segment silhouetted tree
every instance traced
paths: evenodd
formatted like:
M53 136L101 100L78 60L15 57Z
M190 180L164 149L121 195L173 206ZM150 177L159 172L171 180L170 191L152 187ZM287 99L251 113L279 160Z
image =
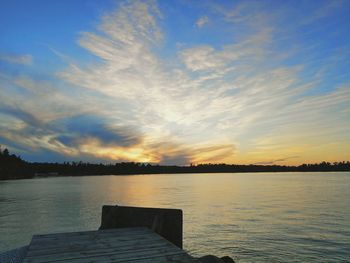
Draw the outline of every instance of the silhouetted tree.
M79 161L80 162L46 163L29 163L24 161L20 157L10 153L8 149L1 150L0 146L0 179L8 179L29 178L38 175L42 176L59 175L107 175L113 174L117 175L140 174L182 173L207 173L262 172L276 172L299 171L309 172L312 171L350 171L350 161L334 162L335 163L323 162L317 164L303 164L299 166L269 165L256 165L252 164L248 165L224 164L192 164L189 166L168 166L146 163L128 162L124 162L112 164L95 164Z

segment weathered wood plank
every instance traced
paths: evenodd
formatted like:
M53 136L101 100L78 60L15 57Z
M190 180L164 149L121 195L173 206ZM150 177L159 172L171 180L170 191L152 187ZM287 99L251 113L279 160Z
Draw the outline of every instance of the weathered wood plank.
M180 255L175 255L165 256L161 255L156 257L148 258L135 259L127 260L123 260L123 262L132 263L199 263L199 261L197 259L193 258L187 254L178 254Z
M164 242L161 240L159 240L155 242L140 242L136 241L133 243L130 242L124 245L105 244L89 244L82 246L78 244L74 246L69 246L56 248L52 248L48 250L31 250L27 253L27 257L36 257L55 254L66 253L72 253L76 252L87 251L86 254L98 252L97 253L104 252L102 253L112 252L121 253L125 251L133 250L135 251L145 249L151 249L157 247L164 247L173 248L173 244Z
M155 257L148 257L150 256L135 258L134 257L127 259L116 259L112 257L104 257L90 258L86 258L70 261L68 262L75 263L120 263L124 262L131 263L135 262L136 263L199 263L197 259L192 258L188 255L184 254L170 254L166 255L159 255ZM59 263L66 262L64 261L55 261L53 262Z
M190 263L197 262L184 251L147 228L127 228L123 229L117 229L71 233L65 233L45 235L38 235L34 236L28 250L24 263L69 262L76 263L97 262L101 263L106 262L134 262L138 263L145 262L153 262L155 263L168 262Z
M84 238L97 235L106 235L104 236L113 235L111 236L118 235L123 235L127 232L128 236L136 234L153 233L153 231L148 228L144 227L136 227L134 228L123 228L115 229L92 231L75 232L57 233L53 234L49 234L33 235L33 240L37 239L44 240L53 240L71 238L75 238L79 239L80 238Z
M66 246L52 247L39 247L34 249L32 248L27 254L28 257L44 255L62 253L66 251L83 251L81 250L90 251L102 249L112 249L116 248L121 249L127 249L130 247L147 247L152 245L158 245L160 244L165 245L163 244L170 245L161 239L157 240L153 239L149 239L153 242L148 242L147 238L141 240L132 240L134 241L129 240L124 242L102 242L104 243L99 242L91 244L91 242L85 243L76 243L72 244L68 242Z
M26 258L29 262L33 260L38 263L45 262L52 262L58 260L65 260L70 261L74 259L94 257L101 256L111 256L115 258L119 258L123 259L133 257L136 255L142 255L142 256L146 255L150 256L155 255L161 255L164 253L168 254L169 253L173 254L176 253L186 253L181 250L177 251L173 249L173 247L168 244L153 245L141 247L130 247L126 249L121 250L116 248L112 249L103 249L88 251L89 250L72 251L74 252L68 250L64 252L52 254L37 256L27 256Z
M39 240L41 239L32 240L31 245L31 249L47 249L53 247L67 246L68 244L72 245L79 244L83 245L84 244L95 243L99 243L104 244L113 242L114 243L121 243L138 240L143 240L149 242L160 240L164 240L160 236L147 234L134 235L112 236L96 235L82 239L72 239L68 238L55 241L56 240L45 241Z
M154 257L161 256L166 256L181 255L186 253L184 252L175 252L171 250L166 251L164 250L157 251L157 250L148 250L137 253L133 253L121 254L117 253L109 254L102 254L87 256L89 255L80 255L79 257L73 258L65 257L64 254L56 257L55 259L48 258L46 259L42 258L38 259L34 258L29 258L24 260L24 263L36 263L59 262L69 262L73 263L92 262L121 262L137 260Z
M183 214L182 210L178 209L154 208L118 206L113 206L103 205L102 212L101 225L100 229L110 229L124 227L146 226L150 228L155 232L176 245L180 248L182 248L183 231Z

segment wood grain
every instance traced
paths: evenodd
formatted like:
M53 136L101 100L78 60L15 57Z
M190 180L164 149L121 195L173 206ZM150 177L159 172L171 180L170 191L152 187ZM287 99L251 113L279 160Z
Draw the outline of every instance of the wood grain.
M194 259L184 251L151 230L143 227L136 228L125 228L94 231L90 231L67 233L63 233L44 235L34 235L30 244L27 254L23 262L28 263L63 262L81 263L106 262L133 262L138 263L145 262L164 263L168 262L189 263L199 262Z

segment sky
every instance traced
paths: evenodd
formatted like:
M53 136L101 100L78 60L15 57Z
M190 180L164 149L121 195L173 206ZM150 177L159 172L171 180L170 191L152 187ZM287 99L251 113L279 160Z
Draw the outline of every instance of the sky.
M57 1L35 0L30 1L2 0L0 4L0 144L26 160L45 162L82 161L110 163L128 161L183 165L206 163L262 164L296 165L304 163L350 161L350 1L186 1L129 1L67 0Z

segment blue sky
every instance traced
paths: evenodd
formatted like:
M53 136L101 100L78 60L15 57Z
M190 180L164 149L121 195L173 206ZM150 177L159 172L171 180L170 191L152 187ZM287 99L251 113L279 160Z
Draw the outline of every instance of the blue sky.
M11 1L0 2L0 144L30 161L136 161L175 164L204 163L208 162L297 164L311 162L350 160L350 34L350 1L100 1Z

